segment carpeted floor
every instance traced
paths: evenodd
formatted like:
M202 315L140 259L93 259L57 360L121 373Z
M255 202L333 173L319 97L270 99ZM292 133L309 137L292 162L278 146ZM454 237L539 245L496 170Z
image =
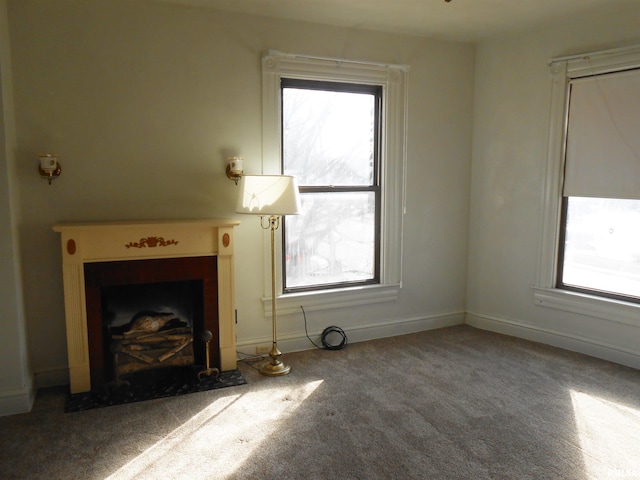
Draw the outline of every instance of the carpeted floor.
M248 384L158 400L64 414L65 389L41 390L32 413L0 418L0 479L13 479L427 479L640 479L640 371L546 346L461 326L351 345L340 351L315 350L285 355L293 373L281 378L261 377L250 364L239 367Z

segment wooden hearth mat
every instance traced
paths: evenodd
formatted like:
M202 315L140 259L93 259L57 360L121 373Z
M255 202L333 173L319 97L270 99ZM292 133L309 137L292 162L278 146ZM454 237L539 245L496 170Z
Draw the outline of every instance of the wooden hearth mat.
M140 372L127 377L129 384L114 391L106 388L75 394L68 394L65 406L65 413L75 412L104 407L118 405L205 391L247 384L246 380L238 370L229 371L220 373L219 377L203 377L202 381L198 381L197 374L190 367L175 368L169 367L148 372Z

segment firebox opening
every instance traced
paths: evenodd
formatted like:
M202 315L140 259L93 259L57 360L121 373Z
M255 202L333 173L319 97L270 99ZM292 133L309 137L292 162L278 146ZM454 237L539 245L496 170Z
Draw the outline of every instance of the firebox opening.
M105 374L105 378L113 380L122 377L157 375L157 369L183 369L192 370L195 365L203 365L205 360L199 347L199 338L204 326L203 280L198 280L162 282L108 286L101 287L102 332Z

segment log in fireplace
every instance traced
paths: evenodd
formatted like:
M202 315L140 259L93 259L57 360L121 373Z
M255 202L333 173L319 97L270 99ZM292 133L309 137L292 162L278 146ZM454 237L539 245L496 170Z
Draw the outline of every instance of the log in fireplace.
M236 369L234 292L233 283L233 229L239 222L220 220L62 224L53 228L62 235L63 272L68 356L71 393L78 393L102 386L120 374L179 365L206 365L203 331L210 331L211 366L226 371Z
M117 370L118 376L158 368L204 365L203 359L197 362L194 356L194 342L202 338L204 333L203 302L203 281L178 281L106 286L101 288L101 320L103 345L110 348L113 372L106 372L111 380L115 379ZM205 345L200 345L195 352L205 352ZM213 342L217 353L217 341Z

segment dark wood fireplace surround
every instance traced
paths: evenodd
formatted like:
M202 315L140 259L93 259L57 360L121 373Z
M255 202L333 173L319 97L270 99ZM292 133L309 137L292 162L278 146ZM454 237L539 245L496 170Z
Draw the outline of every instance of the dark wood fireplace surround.
M92 389L100 387L113 379L113 365L111 353L108 349L108 339L104 338L105 327L102 315L102 287L179 281L202 280L203 295L203 328L212 332L213 337L210 343L210 365L220 369L219 339L217 266L216 256L196 257L109 262L87 263L84 268L91 385ZM194 331L194 354L198 364L205 365L205 345L198 331Z

